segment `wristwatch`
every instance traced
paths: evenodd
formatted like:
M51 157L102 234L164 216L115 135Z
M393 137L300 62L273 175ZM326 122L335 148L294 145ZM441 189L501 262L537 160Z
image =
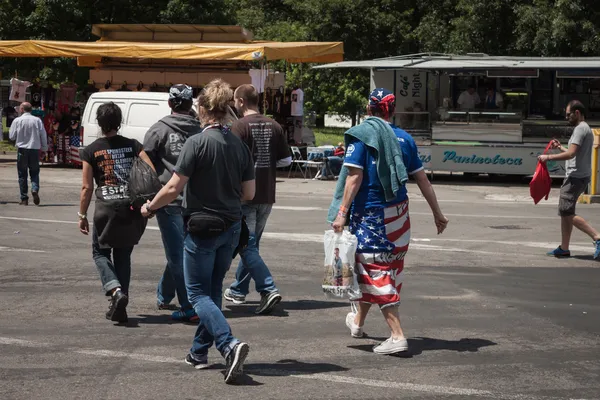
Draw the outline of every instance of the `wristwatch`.
M87 214L83 214L79 212L77 213L79 220L83 220L87 219Z

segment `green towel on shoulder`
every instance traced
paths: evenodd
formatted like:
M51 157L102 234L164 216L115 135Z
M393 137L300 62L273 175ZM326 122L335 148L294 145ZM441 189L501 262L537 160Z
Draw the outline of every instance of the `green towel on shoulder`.
M350 128L344 135L346 149L353 138L361 141L368 147L374 149L376 153L377 170L379 179L383 187L386 203L395 199L399 190L408 181L408 175L403 160L402 152L397 137L389 124L381 118L373 117L369 117L364 122L357 126ZM332 223L336 219L343 197L347 175L348 175L348 168L344 166L339 176L334 195L328 214L328 222Z

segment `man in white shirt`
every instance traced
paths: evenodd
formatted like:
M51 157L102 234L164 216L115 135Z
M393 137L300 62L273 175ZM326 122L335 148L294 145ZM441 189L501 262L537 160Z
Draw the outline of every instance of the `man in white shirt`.
M22 115L14 120L9 132L9 136L10 140L15 141L18 150L17 161L17 165L21 200L20 205L28 205L28 185L27 178L28 170L32 183L32 194L35 206L40 204L39 191L40 156L44 154L47 150L47 135L42 120L32 115L32 105L26 102L21 104L20 108Z
M457 102L461 110L472 110L476 108L474 107L481 103L481 100L475 89L472 85L468 87L467 91L464 91L459 97Z

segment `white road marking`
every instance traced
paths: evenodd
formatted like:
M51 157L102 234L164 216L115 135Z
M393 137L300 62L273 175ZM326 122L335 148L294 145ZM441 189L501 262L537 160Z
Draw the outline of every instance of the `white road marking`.
M470 300L477 299L481 296L477 292L470 290L465 289L463 294L457 295L440 296L424 295L418 295L414 297L418 299L431 300Z
M325 373L305 374L301 372L274 370L276 369L255 369L247 368L247 372L252 375L253 370L263 375L288 376L292 378L308 380L316 380L328 382L358 385L372 387L394 389L438 395L449 396L449 395L487 397L504 400L532 400L557 399L559 398L536 396L521 394L495 393L490 391L477 389L451 387L445 386L399 382L344 376ZM184 361L174 358L107 350L102 350L67 348L61 348L66 352L70 351L77 354L97 357L126 358L142 361L160 363L180 364ZM46 343L42 343L6 337L0 337L0 345L13 345L23 347L46 347L51 346Z
M22 347L46 347L47 345L48 344L25 340L6 337L0 337L0 345L14 345Z
M273 206L274 211L275 210L296 211L322 211L326 210L325 208L315 207L306 207L286 206Z
M509 246L520 246L543 249L552 250L557 246L559 242L536 242L514 241L482 240L484 239L463 239L441 238L434 238L430 239L426 238L421 239L413 238L413 242L430 242L434 241L449 242L472 243L486 243L501 244ZM570 250L589 252L593 250L593 245L590 240L590 244L586 245L584 243L572 244L570 246Z
M472 218L483 219L481 218L494 219L510 219L523 221L530 220L558 220L558 216L535 216L513 215L496 215L484 214L486 215L475 214L449 213L444 215L448 217ZM303 207L281 206L274 206L273 210L303 211L327 211L327 208L319 207ZM426 212L410 212L410 215L430 216L433 214Z
M165 357L155 356L143 354L139 354L120 352L108 350L76 350L73 352L80 354L95 356L106 357L120 357L133 359L143 361L163 363L177 363L179 364L183 362L183 359L179 360L179 359Z
M45 251L29 249L18 248L14 248L2 246L0 246L0 252L20 252L39 253L45 253Z
M521 246L534 248L551 250L556 247L557 243L543 242L503 241L493 240L475 239L425 238L411 238L413 244L411 248L415 250L440 251L456 252L489 255L506 255L506 252L493 252L452 247L434 246L420 245L416 243L420 242L443 241L449 242L472 243L484 243L501 244L509 246ZM298 242L323 243L323 234L292 233L286 232L281 233L273 232L266 232L262 234L264 239ZM77 224L77 221L70 221L54 220L0 216L0 219L30 222L67 224ZM577 243L570 246L570 250L589 252L593 249L592 244ZM155 226L147 226L146 230L159 231L159 228ZM525 253L520 256L530 256Z

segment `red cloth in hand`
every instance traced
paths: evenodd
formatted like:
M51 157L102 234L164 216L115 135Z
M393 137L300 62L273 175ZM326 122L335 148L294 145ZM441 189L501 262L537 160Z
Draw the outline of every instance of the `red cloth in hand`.
M530 187L530 194L536 205L545 197L545 200L547 200L551 190L551 183L552 183L548 169L546 163L538 162L535 173L529 185ZM552 142L550 142L546 148L543 154L547 152L551 146Z

